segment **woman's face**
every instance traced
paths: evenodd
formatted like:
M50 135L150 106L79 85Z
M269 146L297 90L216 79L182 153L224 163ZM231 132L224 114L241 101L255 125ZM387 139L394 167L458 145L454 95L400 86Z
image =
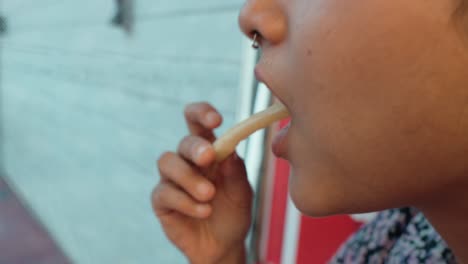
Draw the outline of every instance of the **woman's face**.
M262 55L256 70L258 76L289 109L292 119L286 138L279 147L283 157L290 161L294 171L290 181L290 192L295 203L303 213L317 216L340 213L354 213L407 205L420 205L457 193L457 189L468 185L468 47L452 16L457 4L455 0L358 0L354 1L336 0L248 0L239 17L242 30L251 37L255 30L259 35Z

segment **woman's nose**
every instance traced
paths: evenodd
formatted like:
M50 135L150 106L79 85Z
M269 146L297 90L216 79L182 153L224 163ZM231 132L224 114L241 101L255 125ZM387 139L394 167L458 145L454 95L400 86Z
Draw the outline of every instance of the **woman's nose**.
M280 5L277 0L247 0L240 13L239 18L239 24L242 31L247 37L252 38L256 34L258 34L259 42L261 46L277 44L284 40L287 32L287 19L285 11Z

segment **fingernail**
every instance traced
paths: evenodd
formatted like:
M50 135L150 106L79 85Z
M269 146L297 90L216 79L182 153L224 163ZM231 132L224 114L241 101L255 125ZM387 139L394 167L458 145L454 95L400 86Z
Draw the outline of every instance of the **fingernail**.
M202 215L206 215L207 214L209 210L209 206L205 205L197 205L196 210L198 213L198 214Z
M208 194L210 190L210 186L204 183L198 185L197 189L199 193L199 194L203 195L207 195Z
M195 157L198 161L200 158L207 149L207 146L205 145L199 145L201 146L197 146L196 153L195 152Z
M205 119L207 123L211 125L216 123L218 118L218 115L217 114L213 112L210 112L206 114Z

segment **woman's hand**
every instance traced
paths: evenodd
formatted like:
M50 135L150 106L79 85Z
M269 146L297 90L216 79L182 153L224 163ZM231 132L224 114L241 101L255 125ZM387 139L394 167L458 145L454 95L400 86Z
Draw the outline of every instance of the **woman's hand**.
M215 164L215 153L211 144L215 139L213 129L219 127L222 121L222 117L211 105L204 103L195 103L186 107L185 116L190 135L181 140L177 153L168 152L163 154L158 161L158 166L160 174L160 181L153 191L152 202L154 210L167 236L187 257L193 263L245 263L245 254L244 241L250 225L252 201L252 190L247 179L244 163L237 155L233 154L220 164Z

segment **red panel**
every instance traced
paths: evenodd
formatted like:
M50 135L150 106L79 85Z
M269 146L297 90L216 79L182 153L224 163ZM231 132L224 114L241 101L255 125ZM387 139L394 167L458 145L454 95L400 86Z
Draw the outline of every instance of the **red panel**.
M288 185L289 169L289 165L286 161L281 159L277 159L275 163L275 179L273 191L272 210L270 218L269 239L268 243L267 260L268 263L280 263L283 239L285 216L286 205L287 199Z
M336 216L324 218L314 218L303 216L301 219L301 226L298 249L297 264L317 264L326 263L334 254L342 243L354 232L361 226L361 224L353 220L348 216Z
M290 169L289 164L287 161L280 159L274 159L275 165L274 178L273 193L271 214L270 216L269 237L266 263L280 263L282 250L285 219L288 189L288 184ZM284 120L280 123L280 127L285 126L289 120Z

